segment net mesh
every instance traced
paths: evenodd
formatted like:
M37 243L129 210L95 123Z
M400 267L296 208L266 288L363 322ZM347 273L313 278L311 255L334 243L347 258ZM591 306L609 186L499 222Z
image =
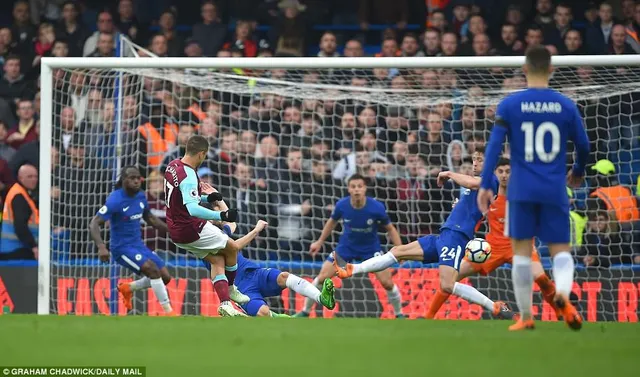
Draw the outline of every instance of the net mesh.
M238 235L246 234L260 218L270 223L267 232L244 251L245 256L258 260L266 267L275 267L313 279L337 240L339 227L320 255L310 256L309 245L317 238L337 199L346 194L345 180L356 172L370 178L369 194L384 203L405 244L424 234L436 233L462 189L451 184L439 189L436 184L437 173L446 169L471 175L471 154L478 145L483 145L493 124L496 104L504 95L527 85L520 69L505 68L429 69L338 69L314 70L301 68L293 70L182 70L154 69L100 70L55 69L53 82L52 251L52 313L127 312L116 299L115 283L132 277L115 265L100 265L88 233L88 223L112 190L120 166L137 165L145 178L144 188L153 213L163 219L165 211L162 174L168 162L183 155L184 142L195 132L208 138L213 148L198 174L221 191L230 207L240 209ZM606 157L615 164L621 184L634 185L640 170L640 117L638 113L640 69L632 67L579 67L559 67L552 77L552 86L573 97L580 106L592 146L591 163ZM586 221L573 250L579 265L574 297L588 320L633 320L632 297L637 274L632 267L610 268L614 265L631 264L640 246L633 222L620 223L612 219L605 228L587 198L590 187L574 190L573 211ZM206 272L196 259L171 243L167 236L145 225L145 244L166 260L174 279L168 287L173 306L185 314L215 315L216 298ZM311 316L394 316L386 291L373 275L337 282L339 307L334 311L315 310ZM422 318L439 283L434 266L406 263L394 270L394 280L401 290L404 315ZM501 299L515 307L509 270L503 267L490 276L467 280L494 300ZM482 318L482 308L451 297L438 315L442 318ZM287 291L269 303L277 310L293 312L301 308L303 298ZM151 291L136 294L134 311L154 314L161 311ZM536 293L536 313L545 320L556 317ZM545 246L539 247L546 267L550 266ZM587 258L593 263L598 267L583 268ZM103 235L108 240L108 226Z

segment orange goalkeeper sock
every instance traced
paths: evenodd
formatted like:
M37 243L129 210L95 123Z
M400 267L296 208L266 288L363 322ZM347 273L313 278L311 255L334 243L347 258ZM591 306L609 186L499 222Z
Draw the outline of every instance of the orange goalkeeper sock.
M449 293L445 293L440 290L439 289L430 304L426 317L426 319L433 319L441 307L449 297L450 295Z
M555 304L554 299L556 292L556 288L554 282L545 274L538 276L535 280L536 284L538 285L542 293L544 299L558 314L558 309Z

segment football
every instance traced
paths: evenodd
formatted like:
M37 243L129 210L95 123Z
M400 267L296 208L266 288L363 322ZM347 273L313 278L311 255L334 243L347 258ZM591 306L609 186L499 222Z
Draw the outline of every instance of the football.
M475 238L467 243L465 250L465 254L469 261L476 263L483 263L488 260L491 254L491 245L485 240L481 238Z

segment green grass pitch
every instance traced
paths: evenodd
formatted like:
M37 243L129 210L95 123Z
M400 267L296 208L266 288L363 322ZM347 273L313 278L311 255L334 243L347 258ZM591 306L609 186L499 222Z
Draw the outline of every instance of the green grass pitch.
M263 319L184 317L173 318L136 316L122 317L93 317L7 315L0 317L0 366L146 366L148 377L247 376L257 377L280 376L343 376L348 377L461 376L568 377L639 376L638 352L640 341L640 326L636 324L608 323L586 323L581 332L573 332L560 323L538 323L536 331L513 333L507 331L508 321L445 321L354 319Z

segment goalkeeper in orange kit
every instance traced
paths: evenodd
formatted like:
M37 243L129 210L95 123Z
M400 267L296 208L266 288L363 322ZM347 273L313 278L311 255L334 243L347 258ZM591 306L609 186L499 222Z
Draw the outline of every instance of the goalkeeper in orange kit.
M466 259L462 260L458 281L475 274L488 275L502 265L512 263L513 253L510 239L504 235L507 202L506 198L507 186L510 175L510 163L508 159L502 158L498 163L495 173L499 181L499 189L496 199L491 205L486 216L489 226L489 232L485 238L491 246L491 256L485 263L473 263ZM555 285L546 274L541 264L539 255L534 247L532 258L532 270L536 284L540 287L544 300L554 308L559 319L561 315L553 300L556 293ZM450 295L438 290L429 307L426 318L433 319L440 308ZM448 172L441 172L438 178L441 183L449 179ZM479 185L480 178L475 177L468 177L477 181Z

